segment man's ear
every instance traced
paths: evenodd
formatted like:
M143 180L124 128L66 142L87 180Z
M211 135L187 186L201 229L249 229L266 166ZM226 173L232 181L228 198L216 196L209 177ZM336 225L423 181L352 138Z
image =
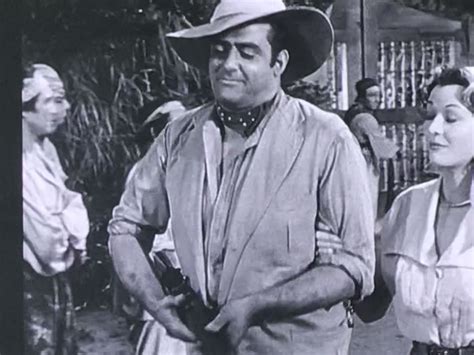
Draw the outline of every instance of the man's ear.
M273 67L275 76L281 76L284 72L286 68L289 61L289 54L288 50L284 49L278 53L278 54L275 60L274 66Z

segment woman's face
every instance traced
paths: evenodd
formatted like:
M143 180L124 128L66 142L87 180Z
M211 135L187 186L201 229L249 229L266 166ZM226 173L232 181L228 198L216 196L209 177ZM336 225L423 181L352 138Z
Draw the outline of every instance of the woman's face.
M440 168L452 168L463 167L470 163L474 157L474 114L462 103L461 99L464 88L459 85L448 85L444 86L436 86L432 91L428 101L428 114L432 120L429 126L427 136L429 145L430 161Z

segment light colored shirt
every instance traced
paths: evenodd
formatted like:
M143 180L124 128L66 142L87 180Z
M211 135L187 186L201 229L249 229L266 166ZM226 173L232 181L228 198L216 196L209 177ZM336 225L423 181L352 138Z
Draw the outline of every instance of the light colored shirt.
M203 131L203 138L206 157L205 161L207 175L206 194L203 207L205 220L203 224L207 241L205 248L207 259L207 268L208 292L211 299L216 301L225 256L228 233L227 228L229 215L231 215L232 201L236 198L239 188L249 169L256 145L269 117L267 114L247 139L227 126L223 126L224 132L223 136L214 121L208 121L205 125Z
M280 91L268 113L254 132L244 140L236 136L222 136L217 131L213 104L205 105L169 124L137 166L109 224L110 238L118 238L122 235L139 235L142 225L151 225L162 233L167 228L170 217L174 240L183 271L189 278L192 286L206 301L207 297L221 305L229 299L241 297L297 276L315 262L316 237L315 226L319 220L342 239L342 249L328 258L327 262L344 270L353 280L362 297L372 292L375 255L373 245L374 222L364 160L354 136L336 115L325 112L306 102L292 98ZM312 353L317 345L321 353L347 353L351 330L347 327L345 310L341 302L327 310L323 309L268 324L268 331L255 326L246 334L238 353L247 354L272 353Z
M457 347L466 346L474 341L474 210L471 203L463 204L448 212L445 207L439 205L440 178L410 188L398 197L385 219L382 231L383 254L385 258L396 258L395 275L390 275L394 280L395 285L394 304L398 326L403 335L412 340L447 347ZM438 253L436 239L451 240Z
M23 170L22 174L23 180L23 228L24 232L23 253L24 260L28 262L36 272L46 276L50 276L66 270L74 263L74 250L82 251L86 249L86 239L89 232L89 219L80 194L69 190L64 183L67 177L62 168L54 145L46 137L42 143L36 142L29 144L27 148L23 150L22 158Z

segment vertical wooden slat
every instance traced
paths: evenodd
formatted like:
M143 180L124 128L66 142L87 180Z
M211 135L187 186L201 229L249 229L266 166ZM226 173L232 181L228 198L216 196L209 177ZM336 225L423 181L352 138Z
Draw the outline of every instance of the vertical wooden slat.
M388 103L387 107L390 108L395 108L396 85L395 78L396 55L395 42L391 41L393 42L390 42L390 58L389 73L388 77L389 83L388 81L389 86L388 93Z
M381 165L381 191L385 193L388 189L389 180L388 171L388 166L389 162L386 160L382 160ZM381 125L381 129L383 134L387 137L387 130L386 125Z
M380 108L382 109L386 108L386 103L387 99L386 94L386 69L385 64L386 62L385 43L381 42L379 45L379 81L382 89L381 96L381 103Z
M398 157L392 160L394 173L393 176L393 182L394 190L397 190L400 186L400 180L401 182L400 173L400 167L399 169L400 163ZM390 133L393 140L398 146L400 146L397 133L397 125L393 124L389 126Z
M340 74L339 75L340 85L341 83L340 90L340 94L338 98L339 109L347 110L349 106L348 95L349 88L348 81L348 73L347 52L347 48L346 43L340 42L340 49L338 53L340 61L339 70Z
M408 185L407 179L408 180L409 178L409 164L408 147L408 143L407 126L406 124L403 124L399 125L401 133L401 187L405 189Z
M406 43L402 41L400 47L400 100L399 107L405 107L406 105Z
M411 94L411 106L416 106L417 98L416 76L416 55L415 42L411 40L410 45L411 60L410 63L410 72Z

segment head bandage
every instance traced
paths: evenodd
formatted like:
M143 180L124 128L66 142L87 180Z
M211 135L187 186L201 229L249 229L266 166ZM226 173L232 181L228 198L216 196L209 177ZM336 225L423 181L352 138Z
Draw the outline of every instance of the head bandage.
M34 71L32 77L27 78L23 79L22 96L22 104L29 101L38 95L47 88L51 89L54 93L60 96L64 96L65 92L63 83L58 74L54 69L47 65L43 64L34 64L32 67Z

